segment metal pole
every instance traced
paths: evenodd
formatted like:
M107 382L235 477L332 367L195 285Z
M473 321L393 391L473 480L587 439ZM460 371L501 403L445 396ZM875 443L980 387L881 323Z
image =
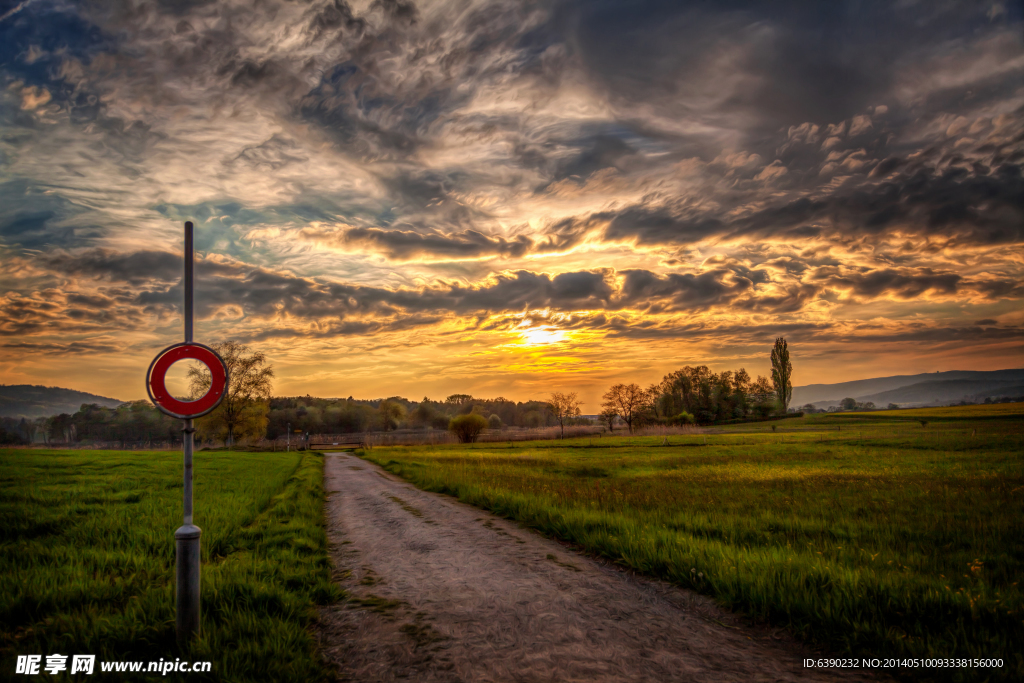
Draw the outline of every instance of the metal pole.
M200 633L200 543L201 529L193 524L193 504L192 485L194 424L192 419L183 420L184 492L183 497L184 519L183 525L175 531L176 559L176 634L179 645L183 647ZM191 342L193 337L193 223L185 222L184 293L184 330L185 342Z
M194 271L193 222L185 222L184 280L184 338L185 343L191 343L193 339Z

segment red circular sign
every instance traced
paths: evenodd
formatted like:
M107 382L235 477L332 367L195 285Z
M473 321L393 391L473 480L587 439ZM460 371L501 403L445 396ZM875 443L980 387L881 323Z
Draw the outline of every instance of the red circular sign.
M228 376L227 369L223 361L215 351L205 345L187 342L173 345L163 350L152 362L147 377L147 390L152 401L160 411L175 418L188 419L204 416L214 410L222 401L226 392ZM176 362L184 359L192 359L200 361L209 368L211 375L211 386L202 397L194 401L182 401L171 396L165 385L165 376L170 367Z

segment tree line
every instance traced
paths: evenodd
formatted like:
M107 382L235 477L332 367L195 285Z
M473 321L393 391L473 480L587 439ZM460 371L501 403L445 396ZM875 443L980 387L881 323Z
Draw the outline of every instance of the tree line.
M439 401L424 397L419 403L400 396L372 400L319 398L310 396L300 397L275 397L270 399L266 435L270 439L283 437L288 431L313 434L334 434L403 429L448 429L451 420L464 415L477 415L485 420L488 428L499 429L506 427L541 427L556 424L547 402L534 400L517 402L501 397L491 399L474 397L468 394L453 394Z
M425 397L418 403L399 396L373 400L306 397L271 397L271 383L274 373L265 355L233 341L214 346L227 365L230 379L227 394L218 409L195 422L200 442L222 441L230 446L238 439L276 439L295 433L303 435L336 434L405 429L447 429L464 441L473 441L483 429L559 427L564 436L564 427L582 422L580 401L576 392L552 392L550 400L517 402L502 397L486 399L455 393L438 402ZM619 420L631 431L649 424L701 424L764 417L786 411L792 391L792 366L786 341L779 337L771 354L772 376L752 379L745 369L715 373L706 366L685 367L665 375L662 381L644 388L635 383L614 385L604 394L600 419L612 431ZM0 427L0 443L143 442L181 442L180 421L165 416L146 401L133 401L112 409L86 403L73 415L65 413L32 421L5 418ZM189 371L191 400L200 397L210 385L209 371L199 364Z
M702 424L767 417L774 414L785 414L792 395L792 369L787 342L781 337L776 340L771 355L772 372L770 378L759 376L753 380L745 369L715 373L706 366L686 366L664 376L661 382L652 384L645 388L635 383L613 385L603 397L601 419L610 429L614 429L616 419L621 420L631 434L636 428L653 424L671 425Z
M75 414L63 413L49 417L32 419L4 417L0 422L0 445L23 445L31 443L55 444L89 442L112 442L138 444L147 444L165 442L181 442L181 421L164 415L155 409L147 399L125 403L115 408L106 407L96 404L83 404Z
M377 400L335 399L312 397L272 397L264 401L252 401L232 414L210 414L213 418L197 425L200 442L234 441L284 438L290 428L293 435L339 434L402 429L450 429L461 437L468 427L473 439L484 429L556 426L559 422L547 401L514 402L504 398L486 399L455 393L442 401L423 400L417 403L398 396ZM162 414L146 399L111 408L86 403L74 414L64 413L46 418L0 418L0 445L94 443L181 443L181 421Z

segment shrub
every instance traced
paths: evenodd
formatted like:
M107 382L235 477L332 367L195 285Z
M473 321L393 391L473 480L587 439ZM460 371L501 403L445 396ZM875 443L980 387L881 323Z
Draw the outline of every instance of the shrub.
M1 427L0 428L0 445L24 445L29 443L27 439L24 438L16 432L10 432Z
M699 424L710 424L715 421L716 413L705 408L700 408L694 412L695 421ZM766 415L771 412L771 406L767 405L763 406L759 406L759 414L763 414Z
M490 429L499 430L503 427L502 422L500 417L496 414L491 414L488 419L488 425Z
M481 432L488 427L488 420L480 415L471 413L471 414L457 416L450 421L448 427L449 431L455 434L461 443L473 443Z

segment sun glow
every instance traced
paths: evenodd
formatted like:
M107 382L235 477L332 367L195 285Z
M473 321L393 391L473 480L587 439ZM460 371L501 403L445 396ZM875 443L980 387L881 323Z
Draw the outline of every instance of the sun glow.
M566 331L548 327L539 327L525 330L519 333L521 338L516 344L523 346L535 346L553 344L564 341L567 337Z

